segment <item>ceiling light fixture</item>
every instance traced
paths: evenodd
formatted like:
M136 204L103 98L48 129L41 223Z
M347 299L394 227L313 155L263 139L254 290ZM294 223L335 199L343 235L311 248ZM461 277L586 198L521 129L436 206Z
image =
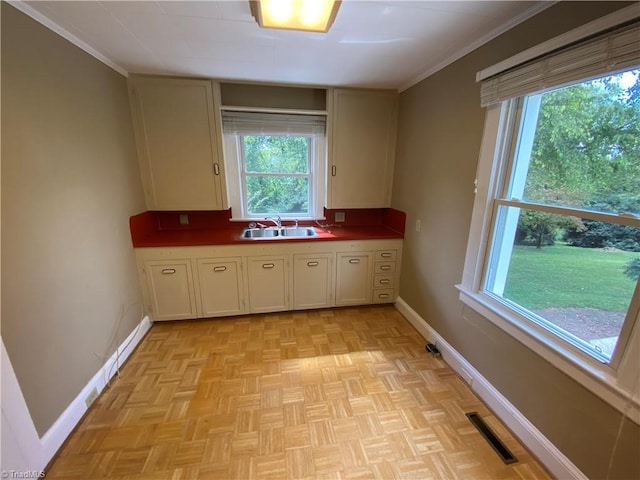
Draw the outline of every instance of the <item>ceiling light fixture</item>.
M337 14L341 1L331 0L250 0L251 12L260 26L264 28L271 28L297 30L326 33L331 26Z

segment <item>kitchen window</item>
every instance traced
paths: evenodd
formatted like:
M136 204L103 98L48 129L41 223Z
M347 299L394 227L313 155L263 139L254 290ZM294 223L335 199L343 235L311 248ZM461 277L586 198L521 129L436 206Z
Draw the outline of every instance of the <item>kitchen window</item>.
M608 364L615 363L637 316L637 302L630 308L638 278L634 265L640 261L640 104L635 101L633 91L640 89L640 70L632 70L540 94L527 95L513 102L513 137L507 157L509 161L494 207L492 238L483 285L484 292L595 359Z
M225 155L228 179L229 197L234 219L260 219L277 215L283 218L314 219L322 217L326 194L326 154L325 117L321 115L307 115L253 112L222 111Z
M636 360L640 357L640 69L639 28L637 24L618 29L509 69L483 80L482 105L488 107L476 183L476 197L462 283L458 286L461 300L623 412L640 422L640 369Z

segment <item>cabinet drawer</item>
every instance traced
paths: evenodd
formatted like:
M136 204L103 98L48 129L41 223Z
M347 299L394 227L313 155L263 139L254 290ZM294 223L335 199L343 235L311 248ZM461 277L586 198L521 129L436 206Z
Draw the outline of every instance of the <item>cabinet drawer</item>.
M394 295L394 291L393 287L388 289L384 289L374 290L373 297L373 303L393 303L395 300Z
M376 261L388 261L392 260L395 261L397 257L397 250L382 250L380 251L376 251L375 260Z
M395 275L375 275L374 280L374 289L387 288L393 289L395 286Z
M388 274L395 273L396 267L396 262L390 261L388 262L376 262L374 269L374 274Z

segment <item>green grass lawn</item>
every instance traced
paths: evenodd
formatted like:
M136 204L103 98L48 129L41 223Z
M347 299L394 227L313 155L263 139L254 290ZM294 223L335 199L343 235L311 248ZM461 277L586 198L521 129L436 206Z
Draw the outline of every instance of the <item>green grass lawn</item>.
M640 256L639 252L612 252L596 249L572 247L559 243L554 246L547 246L542 248L515 246L513 253L505 290L505 297L531 310L555 307L589 307L612 311L626 311L636 283L623 274L626 263L633 258Z

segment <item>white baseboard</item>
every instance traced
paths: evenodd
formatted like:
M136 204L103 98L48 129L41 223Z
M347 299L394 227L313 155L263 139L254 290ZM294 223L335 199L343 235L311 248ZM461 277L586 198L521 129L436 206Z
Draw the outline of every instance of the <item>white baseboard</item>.
M0 458L0 471L26 471L39 472L45 468L88 409L85 399L94 388L100 393L117 370L116 361L120 366L127 359L151 326L150 320L146 315L139 324L110 357L43 436L39 439L3 343L2 348L2 430L8 429L12 434L10 438L3 435L3 452L6 447L21 453L18 466L13 464L13 459L4 457Z
M484 377L456 350L443 338L415 311L401 298L397 298L395 305L397 309L418 331L429 342L436 344L441 353L443 359L469 384L471 388L489 407L496 415L518 438L527 449L532 452L543 465L557 478L568 478L582 480L588 480L586 476L552 443Z

